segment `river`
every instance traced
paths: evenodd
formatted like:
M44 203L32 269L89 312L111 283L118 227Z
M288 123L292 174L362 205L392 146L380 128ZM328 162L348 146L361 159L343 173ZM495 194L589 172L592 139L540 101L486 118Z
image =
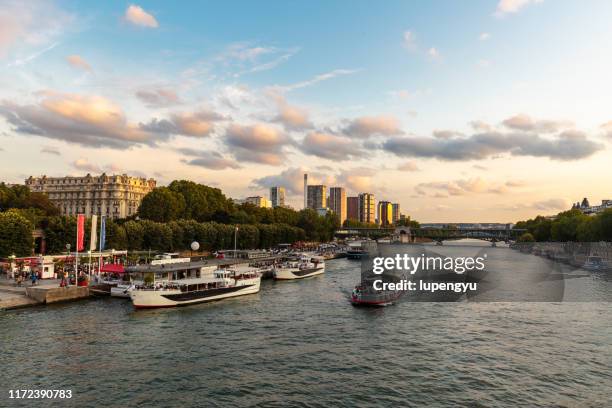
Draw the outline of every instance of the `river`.
M607 300L612 291L611 277L569 270L578 277L570 281L601 297L579 302L475 302L462 300L441 303L405 301L382 309L353 308L346 299L359 277L359 262L343 259L328 261L325 275L301 281L289 282L263 281L261 293L219 302L174 309L135 311L129 301L107 298L0 313L1 363L0 406L37 406L29 401L8 400L8 389L72 389L72 400L54 401L55 406L288 406L530 406L610 406L612 391L612 305ZM489 249L515 261L507 263L510 274L527 256L506 248Z

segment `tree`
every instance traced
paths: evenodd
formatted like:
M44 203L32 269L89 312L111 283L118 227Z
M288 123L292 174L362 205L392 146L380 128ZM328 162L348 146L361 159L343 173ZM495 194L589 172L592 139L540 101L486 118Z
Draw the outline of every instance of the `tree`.
M0 213L0 257L7 257L14 254L17 256L25 256L31 253L33 245L33 237L32 239L33 226L31 222L17 211L11 210Z
M535 238L534 237L531 233L527 232L524 232L517 240L517 242L527 243L531 242L535 242Z
M144 197L138 210L138 213L141 218L159 222L168 222L176 219L184 213L185 209L185 198L180 194L173 191L166 187L158 187L151 191Z

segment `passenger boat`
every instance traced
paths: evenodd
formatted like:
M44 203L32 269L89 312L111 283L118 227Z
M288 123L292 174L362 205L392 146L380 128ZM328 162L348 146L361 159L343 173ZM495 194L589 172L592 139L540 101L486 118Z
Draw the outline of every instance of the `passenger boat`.
M172 280L136 286L128 292L135 308L155 308L185 306L200 303L219 300L227 298L256 293L260 291L261 274L255 269L237 271L229 269L216 269L212 274L206 274L196 277Z
M591 271L603 271L608 269L608 266L603 258L599 256L588 256L585 262L582 267L584 269Z
M383 291L382 290L378 291L373 288L373 285L365 283L361 283L352 290L350 301L353 306L363 306L382 307L391 305L400 298L403 293L402 291L391 291L387 290Z
M278 266L275 266L273 270L273 276L275 280L291 280L302 279L322 274L325 272L325 262L323 257L319 256L302 255L299 259L287 261Z

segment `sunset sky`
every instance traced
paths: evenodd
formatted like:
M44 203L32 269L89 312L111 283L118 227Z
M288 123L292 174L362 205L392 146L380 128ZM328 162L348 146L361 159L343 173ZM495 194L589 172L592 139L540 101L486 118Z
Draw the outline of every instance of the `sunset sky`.
M268 194L268 186L281 185L287 187L291 204L301 209L302 173L308 171L311 181L347 187L348 193L373 192L377 198L401 203L403 212L422 222L512 222L539 214L554 214L587 196L593 204L612 196L612 1L519 0L484 1L292 1L140 2L0 1L0 180L19 184L30 175L52 176L121 173L153 177L162 185L181 177L221 188L231 198Z

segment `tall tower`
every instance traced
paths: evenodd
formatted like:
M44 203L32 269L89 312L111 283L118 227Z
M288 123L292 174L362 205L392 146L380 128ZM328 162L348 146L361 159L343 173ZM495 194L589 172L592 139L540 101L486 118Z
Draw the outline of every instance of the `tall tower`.
M308 196L307 189L308 181L308 177L307 173L304 173L304 187L303 185L304 191L303 190L304 200L304 207L302 208L306 209L307 207L307 202Z

